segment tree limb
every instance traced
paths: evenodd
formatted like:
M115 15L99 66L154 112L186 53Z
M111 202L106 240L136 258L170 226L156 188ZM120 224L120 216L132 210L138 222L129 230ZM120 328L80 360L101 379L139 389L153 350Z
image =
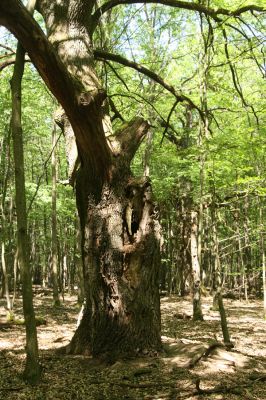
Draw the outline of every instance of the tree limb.
M123 117L117 108L115 104L111 98L107 99L109 100L109 104L111 109L114 114L112 118L111 117L111 121L112 121L118 118L123 122L125 122L125 121Z
M176 8L184 9L192 11L196 11L204 14L212 18L217 22L221 22L222 20L219 15L231 16L233 17L238 16L245 12L249 11L266 12L266 7L262 7L254 5L244 6L232 11L227 9L221 8L216 9L205 6L199 3L189 2L185 1L171 0L110 0L105 3L94 12L93 18L95 28L97 25L99 20L104 13L113 8L119 5L123 5L144 3L147 4L151 3L156 4L160 4Z
M255 117L257 125L259 125L259 120L256 112L252 104L248 104L245 98L240 84L238 78L237 72L231 61L229 53L228 42L227 34L225 29L223 27L222 32L224 39L224 46L226 58L229 65L234 86L241 99L243 105L246 109L249 108L252 110L253 114Z
M1 61L0 68L0 72L7 67L14 64L15 62L15 56L11 56L7 58L2 62ZM25 62L30 62L30 58L26 56L25 58Z
M115 133L115 138L120 144L120 154L121 154L129 160L131 160L134 156L142 140L148 131L150 127L149 123L142 118L138 117L132 120Z
M176 100L171 109L167 119L165 128L163 133L162 136L161 140L160 145L162 145L163 141L169 127L170 121L172 114L174 111L178 102L177 100Z
M123 65L134 69L137 71L142 73L161 85L163 87L169 92L175 96L177 102L186 102L191 105L191 107L197 110L203 118L203 113L195 103L193 103L191 99L184 95L176 91L174 87L163 80L159 75L138 63L134 62L125 58L120 55L107 52L100 50L94 50L94 55L95 59L100 60L107 60L116 62Z

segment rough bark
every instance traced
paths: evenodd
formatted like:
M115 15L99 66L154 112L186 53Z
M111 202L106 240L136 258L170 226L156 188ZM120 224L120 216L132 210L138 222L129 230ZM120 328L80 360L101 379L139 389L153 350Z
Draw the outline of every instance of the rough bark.
M76 353L84 352L95 355L102 353L110 354L137 353L160 348L160 325L159 284L160 242L159 227L154 217L150 183L148 179L144 178L138 180L133 178L130 172L129 165L142 137L147 131L150 126L139 118L131 124L122 132L118 135L120 151L113 168L113 178L111 182L105 184L102 191L87 170L81 168L78 174L76 187L78 208L81 222L84 274L85 278L86 304L83 317L77 331L70 344L68 351Z

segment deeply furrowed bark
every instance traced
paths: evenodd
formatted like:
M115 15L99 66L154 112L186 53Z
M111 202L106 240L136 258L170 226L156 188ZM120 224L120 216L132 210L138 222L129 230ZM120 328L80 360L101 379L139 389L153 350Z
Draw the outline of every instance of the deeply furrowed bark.
M85 213L83 224L83 255L87 296L87 302L83 319L70 345L68 351L76 353L91 353L95 355L102 353L135 353L149 349L158 349L160 345L160 321L158 288L160 251L159 246L159 237L155 235L154 228L159 233L152 215L153 209L150 197L150 185L148 181L139 182L130 180L123 172L112 184L104 187L101 198L98 202L94 196L90 196L88 209L86 203L78 202L80 216ZM82 187L83 183L81 176L77 180L77 192ZM129 206L131 215L127 216Z

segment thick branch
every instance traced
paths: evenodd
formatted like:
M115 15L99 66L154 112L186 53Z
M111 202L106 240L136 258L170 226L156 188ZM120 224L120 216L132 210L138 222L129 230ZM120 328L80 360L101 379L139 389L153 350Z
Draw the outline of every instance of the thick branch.
M105 175L110 163L110 152L105 138L101 120L99 113L99 107L102 100L101 96L85 94L87 99L85 103L82 100L80 95L82 90L78 82L73 79L49 42L40 27L18 0L1 0L0 5L0 25L4 26L14 34L28 53L32 61L43 79L51 91L63 107L70 121L75 134L82 162L87 164L95 170L99 176Z
M96 26L103 13L107 12L109 10L118 5L123 5L143 3L147 4L150 3L160 4L172 7L194 11L202 13L214 19L216 21L220 23L221 19L219 15L231 16L235 17L240 15L245 12L249 11L266 12L266 7L262 7L254 5L245 6L237 9L233 11L226 9L222 8L214 9L203 5L198 3L182 1L174 0L111 0L108 1L96 10L93 16L95 25Z
M145 67L135 62L129 60L121 56L116 54L110 53L100 50L94 50L94 55L95 59L100 60L106 60L113 61L128 67L132 68L145 75L153 80L158 83L168 91L175 96L177 102L186 102L192 106L192 108L197 109L200 114L202 114L202 112L189 98L184 95L177 92L174 87L170 85L162 79L159 75Z
M120 154L125 158L130 161L134 156L142 140L147 133L150 127L149 123L142 118L138 117L131 121L119 131L115 133L115 139L119 141L120 147Z
M15 56L11 56L6 58L5 58L3 62L0 63L0 72L7 67L14 64L15 62ZM30 60L29 57L26 56L24 61L27 62L31 61Z

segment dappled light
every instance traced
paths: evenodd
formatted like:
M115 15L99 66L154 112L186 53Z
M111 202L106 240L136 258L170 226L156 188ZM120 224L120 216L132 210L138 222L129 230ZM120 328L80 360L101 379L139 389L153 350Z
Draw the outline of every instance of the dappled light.
M43 368L42 381L38 388L30 388L23 384L19 377L23 364L24 330L23 326L14 324L6 325L4 303L1 301L0 339L1 347L0 356L1 360L0 375L0 399L4 390L8 393L9 399L18 400L26 398L38 399L45 395L47 400L60 399L127 399L191 399L198 400L197 389L195 382L199 382L200 390L206 390L205 398L232 400L251 392L255 399L263 400L265 393L266 364L265 355L265 323L261 318L261 304L256 301L244 306L237 320L235 316L237 301L228 300L226 304L228 312L228 321L235 347L230 352L224 347L217 312L211 310L212 298L203 298L204 322L195 322L190 319L178 319L177 315L191 316L191 298L181 299L174 296L161 298L163 329L162 339L163 349L157 356L139 357L135 359L104 360L83 356L60 355L56 350L68 344L75 330L79 311L75 296L65 296L65 302L58 308L51 307L51 294L43 296L40 290L35 299L37 314L44 317L46 323L38 326L38 334L41 362ZM221 386L229 388L228 393L219 394L219 389L217 393L209 394L207 392ZM21 306L19 301L15 309L16 318L21 317ZM250 328L250 320L253 324L252 332ZM254 337L259 331L261 336ZM230 389L238 385L238 389Z

